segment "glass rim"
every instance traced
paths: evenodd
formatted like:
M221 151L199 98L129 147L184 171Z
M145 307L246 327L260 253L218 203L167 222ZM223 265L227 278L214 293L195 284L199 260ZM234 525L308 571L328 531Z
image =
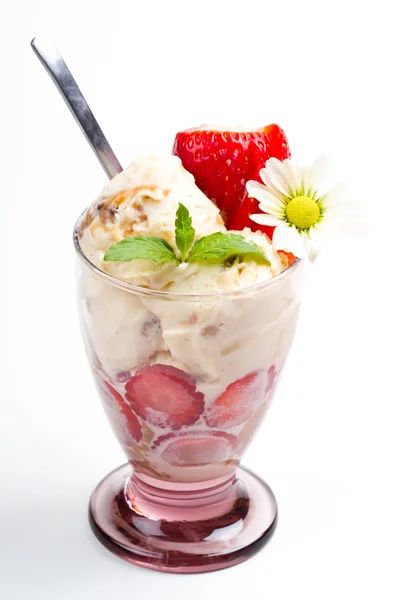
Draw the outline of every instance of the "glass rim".
M192 294L155 290L136 285L116 278L104 272L89 260L82 250L80 245L78 231L82 220L88 209L85 209L79 217L75 224L73 232L73 241L75 250L79 258L87 268L111 285L122 290L138 295L156 298L185 301L203 301L219 299L236 298L248 295L255 292L260 292L274 285L292 274L299 266L303 262L301 258L296 258L294 262L280 273L270 279L242 288L220 292L203 292Z

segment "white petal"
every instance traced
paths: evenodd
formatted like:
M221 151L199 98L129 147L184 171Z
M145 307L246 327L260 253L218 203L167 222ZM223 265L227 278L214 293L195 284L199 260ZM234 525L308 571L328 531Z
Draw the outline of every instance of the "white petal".
M332 239L336 238L339 232L339 227L338 219L334 216L327 216L322 219L317 225L310 229L309 238L317 244L321 248L325 244L329 243Z
M303 258L307 255L305 242L302 236L296 228L288 226L286 223L282 223L273 231L273 246L278 250L284 250L292 253L299 258Z
M284 202L289 193L282 193L274 184L269 178L266 169L261 169L260 172L260 176L261 178L264 182L265 183L269 193L278 199L282 202Z
M322 223L328 218L330 218L335 221L337 233L353 236L363 236L370 230L364 205L356 201L342 200L336 202L332 208L329 205L323 217Z
M310 240L306 240L306 244L307 256L310 261L311 262L315 262L315 261L318 257L320 253L320 248L319 248Z
M326 177L329 170L330 162L328 155L322 155L318 157L310 168L310 182L313 189L316 190L318 189L321 183Z
M321 241L320 237L316 228L314 227L307 233L302 233L305 244L308 259L313 263L319 255L321 250Z
M247 181L246 188L248 193L251 198L255 198L264 204L273 206L277 207L281 207L283 203L282 200L269 192L267 187L255 181Z
M288 190L288 183L286 171L283 162L274 157L273 157L266 161L265 168L267 172L268 177L274 184L282 193L287 194Z
M355 213L339 213L337 216L338 223L338 227L341 234L346 235L360 237L366 235L370 230L370 224L368 223L367 214Z
M275 207L270 204L266 204L265 202L260 202L259 207L260 210L268 214L273 215L282 220L284 213L284 209Z
M250 219L256 223L263 225L273 226L274 227L279 225L283 222L280 219L275 216L267 214L261 213L263 214L256 214L250 215Z
M300 173L301 187L306 195L310 192L314 192L316 190L312 190L311 184L312 182L312 178L311 174L310 169L309 167L300 167L299 170Z
M347 187L348 186L344 182L340 182L331 187L321 198L321 204L325 207L330 209L332 207L336 205L340 198L343 194Z
M263 193L269 193L267 187L264 185L254 180L248 180L246 184L246 188L250 197L255 197L254 194L257 190Z
M361 202L349 200L340 200L335 204L334 211L336 214L343 215L355 215L360 217L365 215L365 206Z
M311 166L303 167L299 168L300 175L301 181L302 186L306 195L311 195L319 190L320 184L326 175L329 169L329 158L325 155L321 155Z
M273 157L266 161L265 168L260 171L260 175L262 179L271 190L276 190L279 195L287 196L290 195L290 188L285 169L282 162Z
M301 180L300 175L298 170L291 159L285 159L283 162L283 166L285 170L286 176L288 183L290 194L290 196L294 196L296 190L301 187Z

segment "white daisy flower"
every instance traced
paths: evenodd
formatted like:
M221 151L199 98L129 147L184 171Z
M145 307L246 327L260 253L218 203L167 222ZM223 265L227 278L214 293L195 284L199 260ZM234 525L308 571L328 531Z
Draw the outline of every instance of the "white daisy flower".
M269 159L259 174L265 185L250 180L246 185L249 196L258 200L261 213L249 216L256 223L275 227L272 242L275 249L290 252L300 258L308 257L311 261L315 260L325 239L336 233L358 233L362 227L362 214L359 203L340 200L344 188L339 184L326 193L319 191L319 185L328 170L328 159L323 156L318 159L311 168L298 167L288 158L282 162L275 158Z

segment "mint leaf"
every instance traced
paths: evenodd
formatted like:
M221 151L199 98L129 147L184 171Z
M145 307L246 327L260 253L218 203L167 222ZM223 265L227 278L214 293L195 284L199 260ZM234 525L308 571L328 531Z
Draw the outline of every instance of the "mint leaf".
M125 238L109 248L104 257L104 261L116 261L127 262L136 259L145 259L152 260L156 262L173 262L179 265L179 261L175 255L171 246L165 241L159 238L151 236L137 236Z
M248 241L242 236L238 234L225 234L221 232L217 232L201 238L195 242L189 255L188 262L206 261L215 262L225 261L234 257L246 258L269 265L271 264L264 254L255 243Z
M182 261L185 261L188 250L192 247L195 235L195 230L192 225L192 221L188 209L183 204L179 203L178 209L176 213L175 228L175 237L176 245L181 253Z

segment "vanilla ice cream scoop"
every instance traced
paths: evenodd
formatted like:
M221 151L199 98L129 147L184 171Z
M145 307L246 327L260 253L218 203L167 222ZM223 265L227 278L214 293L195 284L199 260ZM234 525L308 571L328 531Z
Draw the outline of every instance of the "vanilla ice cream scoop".
M183 203L189 210L196 233L196 239L215 232L226 231L218 209L196 186L192 175L182 167L180 159L176 156L137 158L127 169L126 169L107 184L99 196L89 208L81 228L80 247L91 262L107 273L119 279L143 286L159 289L168 283L164 276L165 271L167 280L173 270L170 265L158 264L148 260L133 261L126 263L104 262L103 257L108 248L126 237L150 235L164 239L176 250L175 239L175 218L179 203ZM156 279L161 276L161 282Z

